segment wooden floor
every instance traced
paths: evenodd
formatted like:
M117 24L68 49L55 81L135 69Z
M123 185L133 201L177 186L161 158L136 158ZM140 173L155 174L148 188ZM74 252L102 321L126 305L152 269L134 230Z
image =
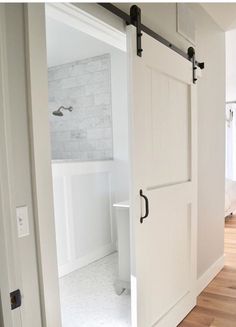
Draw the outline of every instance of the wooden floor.
M236 216L227 219L225 226L225 267L199 296L198 298L197 305L181 323L178 327L204 327L208 326L215 327L236 327Z

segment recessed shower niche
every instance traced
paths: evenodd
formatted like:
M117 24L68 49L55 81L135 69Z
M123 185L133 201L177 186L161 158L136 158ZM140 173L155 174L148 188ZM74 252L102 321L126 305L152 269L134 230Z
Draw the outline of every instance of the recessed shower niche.
M64 64L51 67L48 69L49 101L50 125L51 132L52 160L76 160L80 161L101 160L107 160L112 159L113 155L112 121L111 84L111 61L110 54L106 54L97 56L71 62Z

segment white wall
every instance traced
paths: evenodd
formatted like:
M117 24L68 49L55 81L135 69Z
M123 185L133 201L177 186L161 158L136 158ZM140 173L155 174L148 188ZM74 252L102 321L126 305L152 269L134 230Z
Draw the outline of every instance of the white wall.
M225 178L225 35L199 6L194 6L197 23L197 32L196 36L198 56L204 60L206 67L202 77L198 84L198 184L198 222L198 276L203 275L211 265L224 255L224 200Z
M113 51L111 54L111 78L112 100L112 112L113 134L113 153L114 163L113 184L115 188L115 202L119 202L124 201L129 199L129 187L128 183L129 177L129 166L128 159L129 161L128 128L127 87L127 62L126 53L121 51Z
M109 44L97 39L90 35L83 32L72 26L68 25L68 20L63 20L63 22L52 18L50 18L50 8L48 13L46 10L46 22L47 44L47 59L49 67L61 65L72 62L89 58L103 55L111 52L111 47ZM46 8L50 7L50 4L46 4ZM84 48L81 44L87 44ZM63 47L61 46L63 43Z
M236 66L235 62L236 54L236 30L234 30L226 32L226 41L225 39L226 47L226 101L236 101Z

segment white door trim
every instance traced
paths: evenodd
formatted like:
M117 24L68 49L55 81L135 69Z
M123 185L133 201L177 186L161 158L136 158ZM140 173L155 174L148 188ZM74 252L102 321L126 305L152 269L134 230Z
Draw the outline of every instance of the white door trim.
M1 84L0 93L0 114L2 118L0 122L0 155L1 159L0 164L0 260L1 264L6 268L1 271L0 278L0 325L2 324L5 326L13 327L13 323L8 301L7 300L9 295L10 285L10 274L8 264L6 239L8 235L6 229L6 210L4 210L3 205L6 199L8 203L8 192L3 192L4 186L5 186L1 177L5 175L6 160L4 160L6 152L5 145L6 147L5 132L4 128L5 122L5 117L4 110L6 106L6 99L4 96L3 86L6 85L6 74L4 74L5 54L5 38L4 27L5 23L4 16L5 12L3 4L0 9L0 42L1 46L0 51L0 86Z
M45 5L46 11L46 15L51 18L61 22L76 29L89 35L99 40L109 44L123 51L126 51L126 34L120 31L99 19L84 11L72 4L68 3L49 3Z
M12 138L10 122L10 106L9 101L10 93L8 81L8 71L6 33L5 4L1 4L0 7L0 68L0 129L0 180L0 260L1 264L5 269L1 270L0 277L0 324L2 323L7 327L21 327L21 308L11 311L10 308L10 292L16 289L22 289L22 283L21 276L19 272L20 258L18 251L19 248L17 239L18 239L15 220L16 215L15 210L16 206L15 204L13 186L12 188L14 175L12 173L13 157L11 144L13 143Z
M26 38L26 52L27 56L26 61L28 77L28 100L31 148L32 160L32 176L34 203L34 208L39 276L41 299L43 327L61 327L59 291L56 245L55 227L53 207L53 195L51 163L50 135L48 113L48 91L46 45L45 14L45 5L41 3L39 4L25 4ZM126 35L118 30L73 5L60 3L47 5L50 17L68 22L74 27L123 50L126 48Z
M29 120L32 161L32 181L34 208L34 212L38 261L38 267L41 301L43 326L54 327L61 326L58 274L57 269L57 261L55 231L53 204L52 175L51 177L51 157L49 127L48 110L48 92L46 44L45 17L45 9L44 4L25 4L26 40L26 56L28 92L28 100Z

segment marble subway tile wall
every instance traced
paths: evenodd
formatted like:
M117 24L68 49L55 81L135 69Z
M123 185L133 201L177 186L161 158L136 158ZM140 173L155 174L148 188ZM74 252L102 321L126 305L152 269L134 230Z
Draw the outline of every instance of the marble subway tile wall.
M111 67L109 54L103 55L48 68L49 92L49 113L51 137L52 155L52 160L76 160L80 161L103 160L113 159L112 117L111 98ZM61 106L73 106L73 112L63 111L63 117L55 116L51 113Z

